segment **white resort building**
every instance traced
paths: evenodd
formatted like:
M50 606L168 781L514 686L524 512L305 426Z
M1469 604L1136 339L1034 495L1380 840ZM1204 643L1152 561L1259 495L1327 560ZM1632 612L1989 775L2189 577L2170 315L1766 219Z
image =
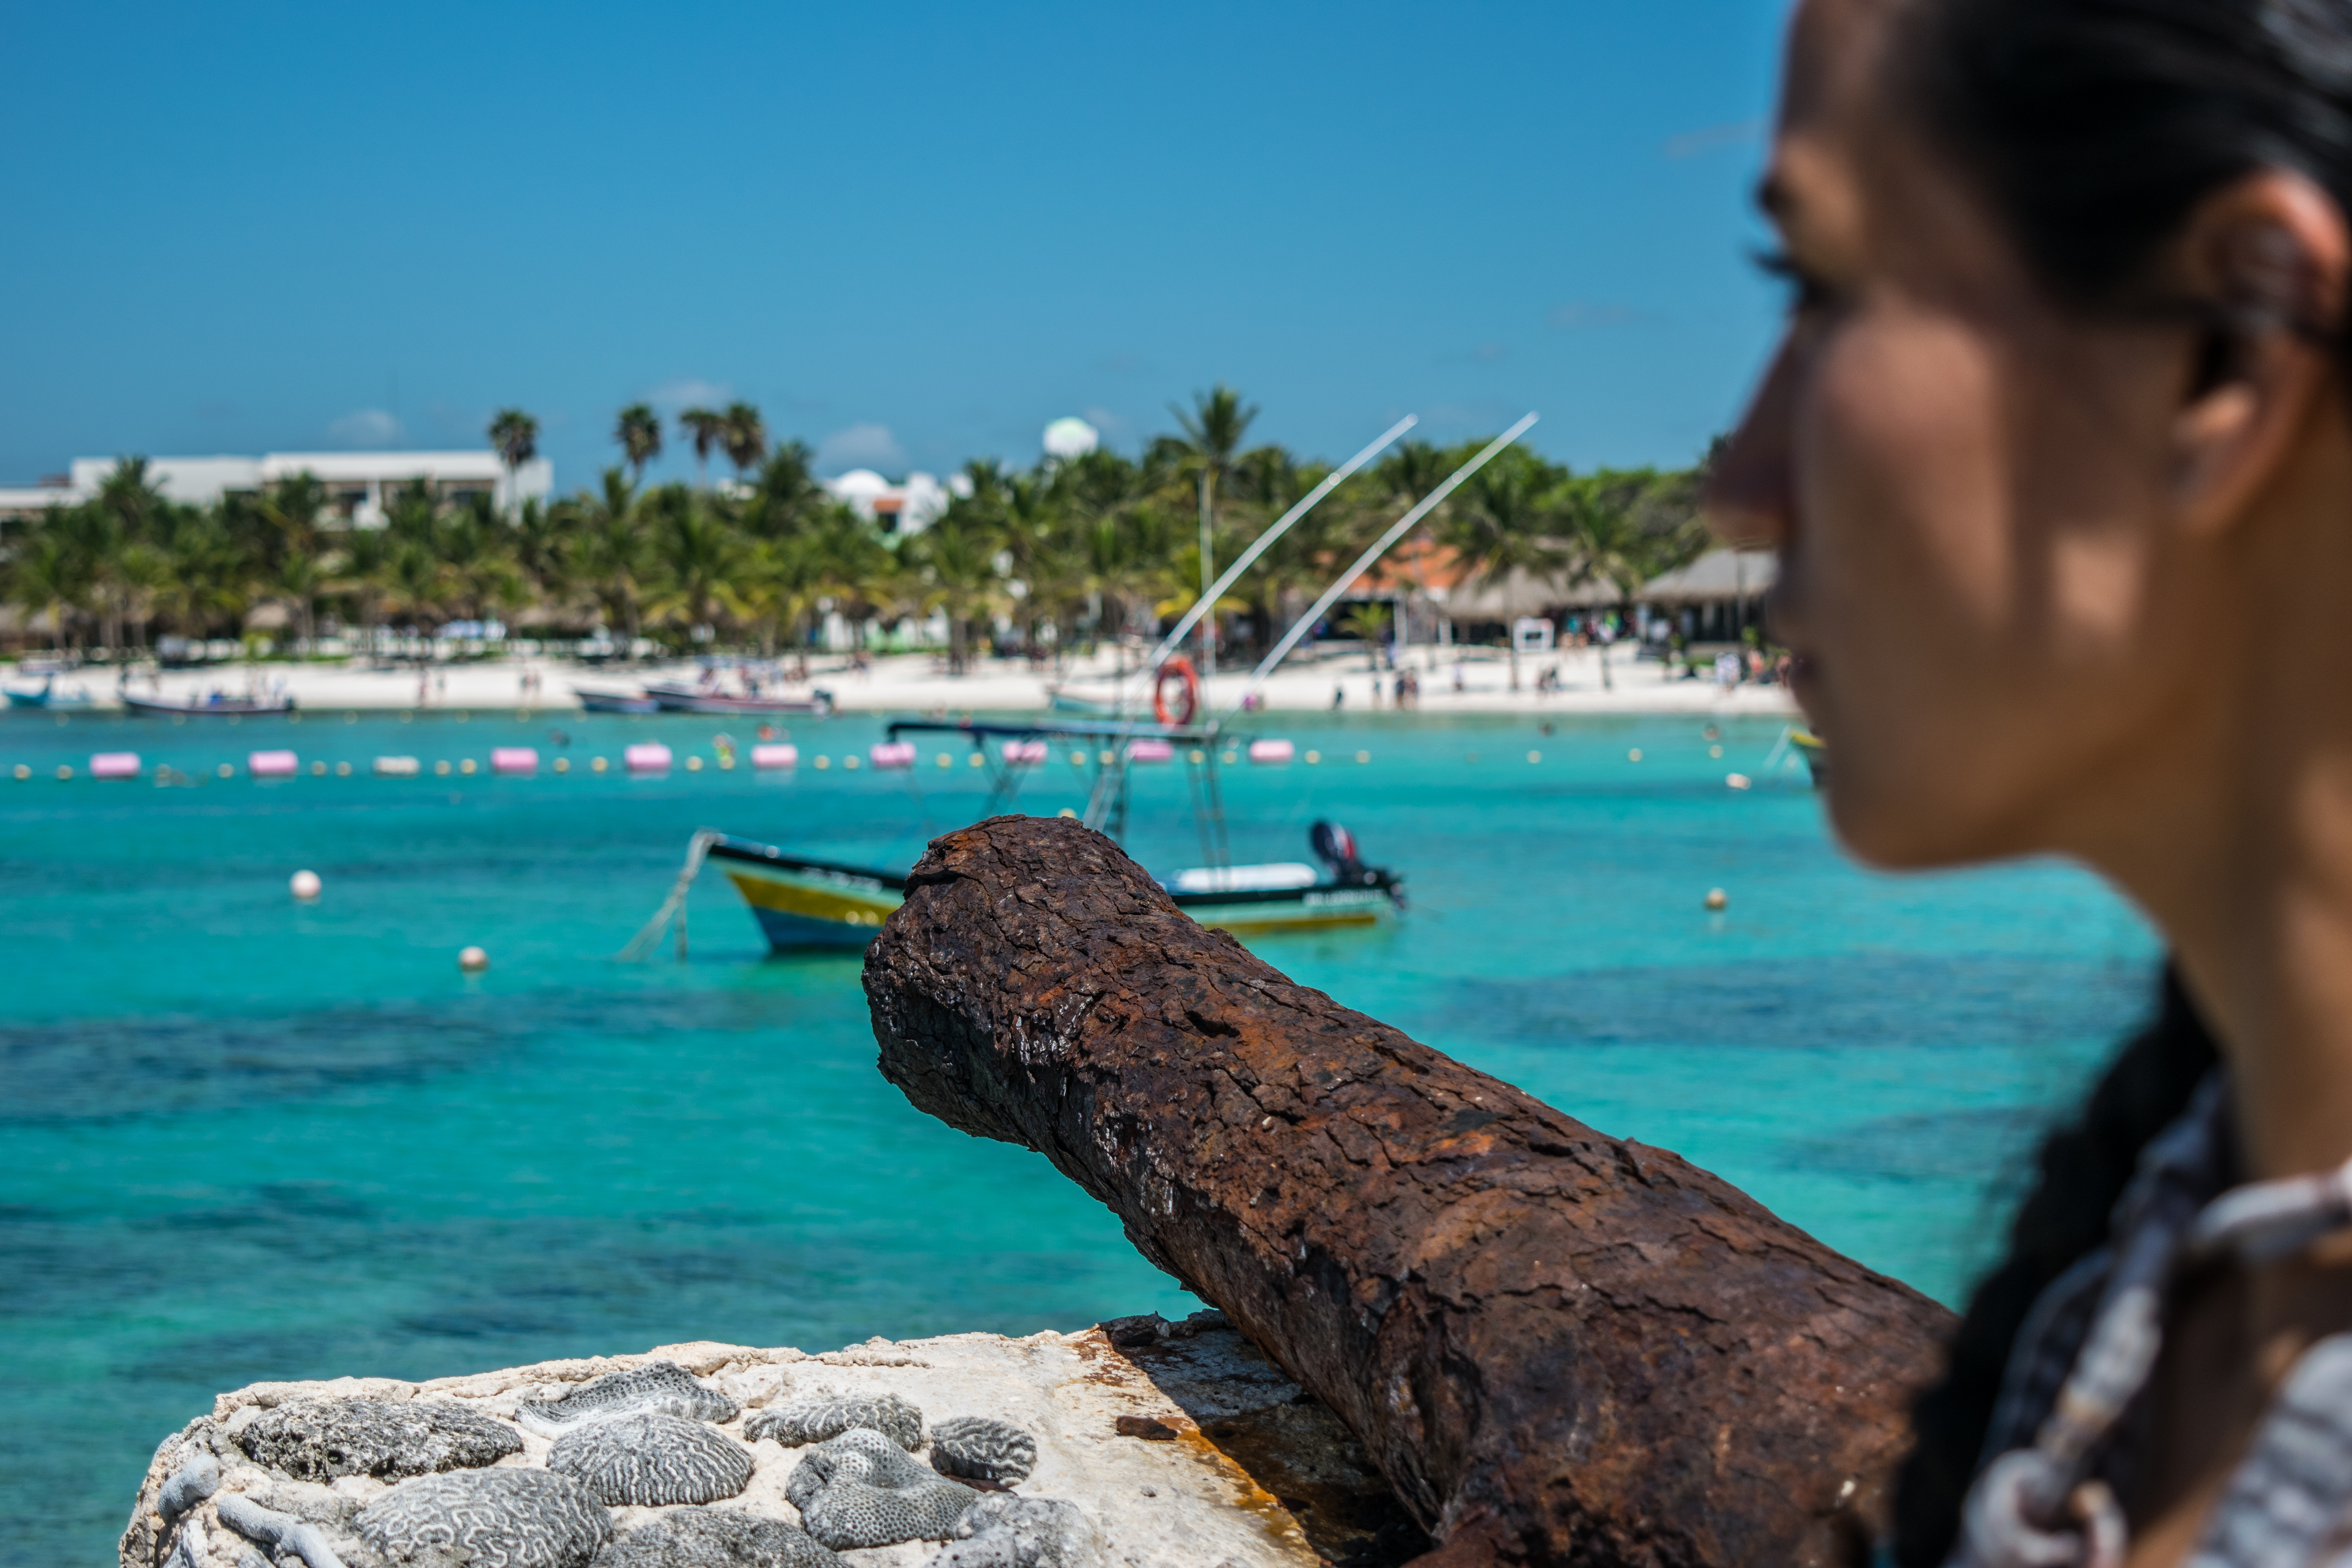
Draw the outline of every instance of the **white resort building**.
M903 482L894 483L872 469L854 468L834 479L818 480L824 489L836 500L845 502L861 516L876 521L886 533L911 534L920 532L945 512L951 496L970 496L971 481L963 474L951 475L944 484L933 474L919 471L908 474Z
M446 500L461 501L475 494L488 494L501 510L510 510L525 499L545 500L554 489L551 464L544 458L525 462L510 475L496 452L486 450L271 453L257 458L227 456L150 458L147 467L150 482L169 500L205 506L233 491L257 492L272 483L308 472L329 494L329 520L357 528L383 527L388 505L403 488L422 480ZM52 506L76 504L95 495L118 465L117 458L74 458L68 472L31 486L0 487L0 517L34 517Z

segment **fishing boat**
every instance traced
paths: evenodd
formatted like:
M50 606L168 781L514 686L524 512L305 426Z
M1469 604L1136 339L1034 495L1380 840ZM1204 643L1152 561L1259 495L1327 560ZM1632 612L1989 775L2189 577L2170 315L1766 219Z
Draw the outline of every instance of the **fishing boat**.
M1347 846L1349 858L1327 859L1324 869L1298 862L1186 868L1159 879L1177 906L1201 923L1244 934L1374 924L1402 907L1402 882L1393 872L1353 859L1353 839L1338 825L1318 822L1309 835L1319 849L1333 839ZM706 848L740 895L775 952L813 948L859 948L869 942L905 899L906 879L889 871L813 858L773 845L716 835Z
M737 692L682 682L653 682L646 684L646 695L660 710L708 714L824 716L832 710L831 693L818 689L803 698L772 695L755 690Z
M1410 415L1341 466L1265 530L1176 623L1139 668L1146 679L1107 717L1070 721L901 721L887 726L887 743L872 753L877 766L912 767L919 752L908 735L948 733L964 740L992 777L983 817L1007 810L1028 770L1046 763L1059 743L1075 742L1070 760L1093 770L1084 825L1119 841L1125 834L1136 763L1185 762L1205 865L1175 870L1160 880L1176 905L1202 923L1240 933L1373 924L1404 908L1402 878L1361 860L1351 835L1333 823L1315 823L1309 842L1323 868L1298 862L1232 864L1218 770L1221 760L1258 750L1225 725L1345 589L1445 497L1537 422L1530 413L1434 487L1334 581L1264 658L1226 715L1205 718L1205 693L1190 660L1174 654L1184 637L1254 560L1325 495L1415 423ZM683 957L688 894L700 866L716 855L775 948L865 945L904 900L904 876L706 830L690 839L687 860L663 905L620 954L625 960L646 957L675 921ZM1127 721L1122 715L1147 691L1156 722Z
M126 690L120 695L126 710L133 715L165 717L235 717L289 713L297 710L297 701L291 695L256 695L234 696L215 691L201 697L184 700L136 696Z
M908 735L950 735L966 742L991 771L992 789L980 818L1009 809L1024 779L1068 745L1095 772L1086 824L1121 838L1130 805L1133 762L1182 758L1192 771L1192 794L1206 865L1177 868L1157 879L1177 905L1201 922L1242 934L1373 925L1404 909L1403 880L1395 871L1364 863L1346 828L1318 821L1308 835L1320 868L1302 862L1232 864L1217 772L1223 749L1244 747L1244 739L1213 726L1111 722L923 721L893 722L875 754L908 767L919 752ZM863 947L903 902L904 872L829 858L820 853L708 830L696 834L670 897L621 955L643 958L676 920L683 952L687 892L703 863L715 858L776 951Z
M634 692L614 691L574 686L570 689L585 711L595 712L645 715L660 711L660 703L641 690Z
M1822 739L1808 731L1791 729L1787 737L1790 745L1804 759L1816 789L1828 784L1830 764L1828 745Z
M780 689L790 683L772 661L715 656L702 659L699 676L694 681L674 680L645 683L644 691L662 710L707 714L824 716L832 710L831 693L816 689L803 696L787 695Z
M1066 685L1050 685L1047 689L1049 710L1060 713L1101 718L1116 717L1119 711L1119 703L1113 698L1089 696L1071 689Z
M48 674L37 688L11 687L4 688L9 707L44 710L89 707L94 700L86 690L59 691L56 689L54 674Z

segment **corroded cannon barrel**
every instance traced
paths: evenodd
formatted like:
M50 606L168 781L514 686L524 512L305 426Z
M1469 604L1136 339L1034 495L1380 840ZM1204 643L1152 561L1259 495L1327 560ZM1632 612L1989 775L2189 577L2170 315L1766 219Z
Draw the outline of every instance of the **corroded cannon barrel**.
M864 973L884 1072L919 1107L961 1130L1034 1149L1116 1212L1141 1253L1231 1320L1359 1435L1403 1501L1442 1543L1430 1562L1604 1564L1857 1562L1884 1514L1909 1394L1933 1371L1948 1313L1915 1291L1847 1259L1673 1153L1610 1137L1283 976L1224 933L1197 926L1111 841L1066 820L1003 816L938 838L910 876L906 902L870 950Z

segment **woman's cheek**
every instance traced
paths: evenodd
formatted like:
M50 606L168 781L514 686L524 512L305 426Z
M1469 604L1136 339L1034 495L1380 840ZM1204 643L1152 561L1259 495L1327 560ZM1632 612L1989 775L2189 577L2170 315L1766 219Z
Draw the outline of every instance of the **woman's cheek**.
M1988 357L1963 330L1915 313L1860 319L1824 349L1799 437L1807 619L1819 659L1822 714L1834 748L1832 805L1843 836L1864 857L1887 864L1927 864L1964 851L1968 819L1982 807L1972 758L1999 718L1985 685L2011 610L1998 399Z

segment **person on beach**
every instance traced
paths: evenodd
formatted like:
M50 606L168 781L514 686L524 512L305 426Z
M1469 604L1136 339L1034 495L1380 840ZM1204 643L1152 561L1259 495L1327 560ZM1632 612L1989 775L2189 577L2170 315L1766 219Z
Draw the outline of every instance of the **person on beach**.
M2352 1563L2352 710L2338 691L2333 647L2352 589L2352 0L1803 0L1794 18L1763 203L1793 298L1784 338L1711 481L1710 513L1726 538L1781 552L1769 615L1802 706L1835 756L1827 803L1843 842L1877 866L1922 868L2056 853L2101 871L2147 913L2170 950L2156 1015L2042 1154L2002 1262L1980 1283L1951 1342L1944 1379L1919 1396L1887 1546L1904 1568Z

